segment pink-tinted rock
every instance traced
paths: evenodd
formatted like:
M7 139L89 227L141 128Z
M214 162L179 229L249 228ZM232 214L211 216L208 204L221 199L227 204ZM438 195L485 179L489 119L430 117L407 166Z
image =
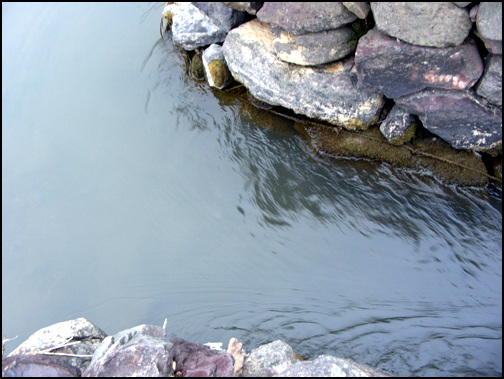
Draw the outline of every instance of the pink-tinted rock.
M234 359L232 355L228 353L211 349L207 346L198 343L190 342L177 338L169 340L174 346L174 359L176 363L175 373L183 377L234 377Z
M356 67L360 84L372 88L390 98L405 96L429 87L436 88L464 90L472 87L483 73L483 63L475 43L471 39L460 46L444 48L434 48L417 46L406 43L373 29L359 40L355 56Z

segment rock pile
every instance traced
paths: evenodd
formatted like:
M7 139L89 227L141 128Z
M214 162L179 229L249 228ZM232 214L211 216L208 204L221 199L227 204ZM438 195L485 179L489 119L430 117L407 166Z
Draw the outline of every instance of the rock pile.
M387 376L383 372L356 363L350 360L328 356L321 356L312 362L298 360L290 346L282 341L277 341L258 347L245 357L242 351L242 344L232 337L226 352L209 346L177 338L167 339L165 329L157 326L149 325L142 325L108 336L100 329L84 318L81 318L55 324L37 331L7 357L2 359L2 376L48 376L91 377L104 376L197 377L280 376Z
M172 33L174 42L189 50L200 49L210 44L209 53L203 55L206 75L211 86L221 89L230 84L230 76L245 86L255 98L270 105L288 108L299 114L350 130L365 130L380 123L380 132L390 144L400 145L413 140L420 120L423 127L456 149L485 153L501 161L502 143L502 3L481 2L401 3L334 2L330 3L296 2L265 3L167 3L163 13L165 18L173 20Z

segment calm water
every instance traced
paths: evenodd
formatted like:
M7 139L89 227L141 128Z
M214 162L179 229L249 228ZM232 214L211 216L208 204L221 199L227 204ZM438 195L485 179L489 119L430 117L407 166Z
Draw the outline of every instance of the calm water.
M162 4L2 4L2 335L19 339L6 345L8 352L41 327L84 316L111 334L142 323L162 325L166 317L170 335L204 343L239 338L248 350L279 338L291 344L297 353L311 359L323 353L345 357L402 375L500 375L502 371L502 192L484 189L448 187L426 176L390 169L385 165L349 160L335 162L317 158L295 133L277 133L246 117L240 102L217 96L207 86L186 78L184 60L169 40L161 41L158 31Z

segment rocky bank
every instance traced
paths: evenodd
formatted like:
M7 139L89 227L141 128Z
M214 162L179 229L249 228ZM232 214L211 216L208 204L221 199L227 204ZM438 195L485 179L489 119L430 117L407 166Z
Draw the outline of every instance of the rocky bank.
M317 152L327 155L376 159L398 166L429 170L448 182L463 185L486 185L491 180L499 185L502 181L502 3L484 2L391 3L341 2L320 3L314 2L245 3L231 2L192 3L167 3L163 11L162 30L167 30L173 41L194 56L192 65L196 73L196 61L201 60L203 73L211 87L225 91L239 83L255 98L275 112L295 115L298 121L296 127Z
M304 376L390 376L386 373L352 361L327 355L322 355L312 361L303 360L295 354L291 346L281 341L275 341L258 347L247 354L243 353L242 345L235 338L231 338L226 351L220 350L221 343L211 343L203 345L178 338L167 339L165 327L150 325L140 325L109 336L98 327L84 318L77 319L58 323L39 330L31 336L6 357L2 359L2 376L64 376L68 377L125 376L229 377Z

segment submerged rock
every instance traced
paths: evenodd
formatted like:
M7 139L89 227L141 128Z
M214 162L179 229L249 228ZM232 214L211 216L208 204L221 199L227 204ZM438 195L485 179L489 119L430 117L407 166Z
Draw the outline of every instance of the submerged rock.
M353 64L352 60L330 64L314 68L294 65L279 60L274 52L274 36L267 25L256 20L252 20L231 31L224 42L223 51L230 70L234 78L245 85L255 98L273 105L279 105L310 117L323 120L350 129L365 129L377 122L379 114L384 102L383 96L369 89L357 87L357 73L352 71Z
M360 38L355 55L355 62L360 84L371 87L376 91L384 94L389 98L395 98L408 95L426 88L437 88L462 90L471 88L483 74L483 63L475 43L470 39L457 47L437 48L417 46L397 40L373 28L364 36Z

